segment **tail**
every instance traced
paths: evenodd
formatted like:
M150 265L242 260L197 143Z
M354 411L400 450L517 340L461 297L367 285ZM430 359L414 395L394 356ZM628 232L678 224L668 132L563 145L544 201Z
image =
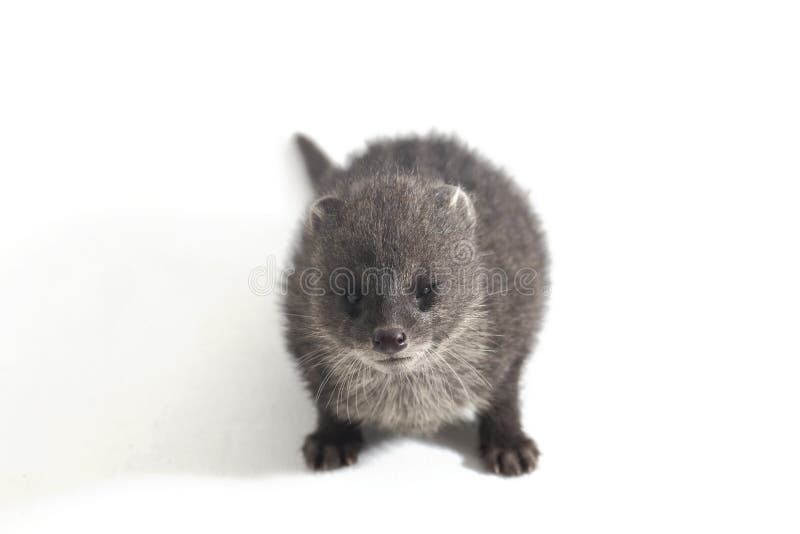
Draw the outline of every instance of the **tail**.
M311 140L303 134L299 133L295 135L295 139L304 161L306 169L314 187L317 191L321 190L323 182L336 170L336 166L330 160L322 150Z

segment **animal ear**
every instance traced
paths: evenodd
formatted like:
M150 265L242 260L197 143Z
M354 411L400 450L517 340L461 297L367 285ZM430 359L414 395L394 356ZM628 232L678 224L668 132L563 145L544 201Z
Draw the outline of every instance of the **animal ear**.
M471 229L475 226L476 220L476 213L472 200L466 191L459 186L453 185L444 185L436 188L436 200L438 208L461 218L467 228Z
M336 166L320 148L310 139L304 135L300 134L295 134L295 140L302 156L307 171L314 187L319 192L323 187L323 182L336 170Z
M343 205L343 201L336 197L330 195L326 195L316 200L311 206L309 210L308 225L311 230L318 230L325 221L336 215Z

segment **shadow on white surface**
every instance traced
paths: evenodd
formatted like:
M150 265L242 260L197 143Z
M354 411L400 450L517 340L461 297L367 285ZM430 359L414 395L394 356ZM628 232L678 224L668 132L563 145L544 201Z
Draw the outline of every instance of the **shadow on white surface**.
M299 450L304 437L315 425L314 409L284 346L278 277L275 271L269 295L254 294L249 281L252 269L286 267L291 237L302 209L302 200L287 201L285 211L253 216L180 213L168 215L74 215L22 227L1 268L4 299L2 326L3 371L0 375L0 419L13 431L4 436L0 497L12 500L67 493L100 480L146 474L177 474L251 478L306 472ZM469 468L480 470L475 426L449 429L433 439L421 441L458 450ZM374 431L364 455L374 455L391 437ZM293 167L284 170L297 184L306 179L290 156Z
M374 456L380 455L387 446L400 442L409 441L457 453L461 458L461 466L475 473L489 475L493 477L497 476L487 470L478 454L478 436L477 423L472 422L444 427L433 436L397 436L382 430L368 427L365 431L365 449L360 455L369 461Z

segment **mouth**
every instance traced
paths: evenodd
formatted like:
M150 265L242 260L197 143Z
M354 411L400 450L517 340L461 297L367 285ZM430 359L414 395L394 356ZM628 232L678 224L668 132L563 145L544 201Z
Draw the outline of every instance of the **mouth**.
M374 350L361 353L360 357L364 363L376 370L389 374L402 373L409 372L424 364L424 357L428 349L428 345L424 345L392 354L376 354ZM376 359L377 356L383 356L379 359Z
M375 361L382 366L389 367L398 367L406 365L410 363L414 358L410 356L395 356L378 360Z

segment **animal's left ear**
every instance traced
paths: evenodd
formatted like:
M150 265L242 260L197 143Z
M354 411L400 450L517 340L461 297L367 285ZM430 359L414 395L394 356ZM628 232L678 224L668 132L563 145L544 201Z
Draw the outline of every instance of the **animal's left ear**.
M439 209L451 214L454 214L462 220L467 229L474 229L476 222L476 214L473 202L468 193L460 187L455 185L444 185L437 188L435 193L437 205Z

